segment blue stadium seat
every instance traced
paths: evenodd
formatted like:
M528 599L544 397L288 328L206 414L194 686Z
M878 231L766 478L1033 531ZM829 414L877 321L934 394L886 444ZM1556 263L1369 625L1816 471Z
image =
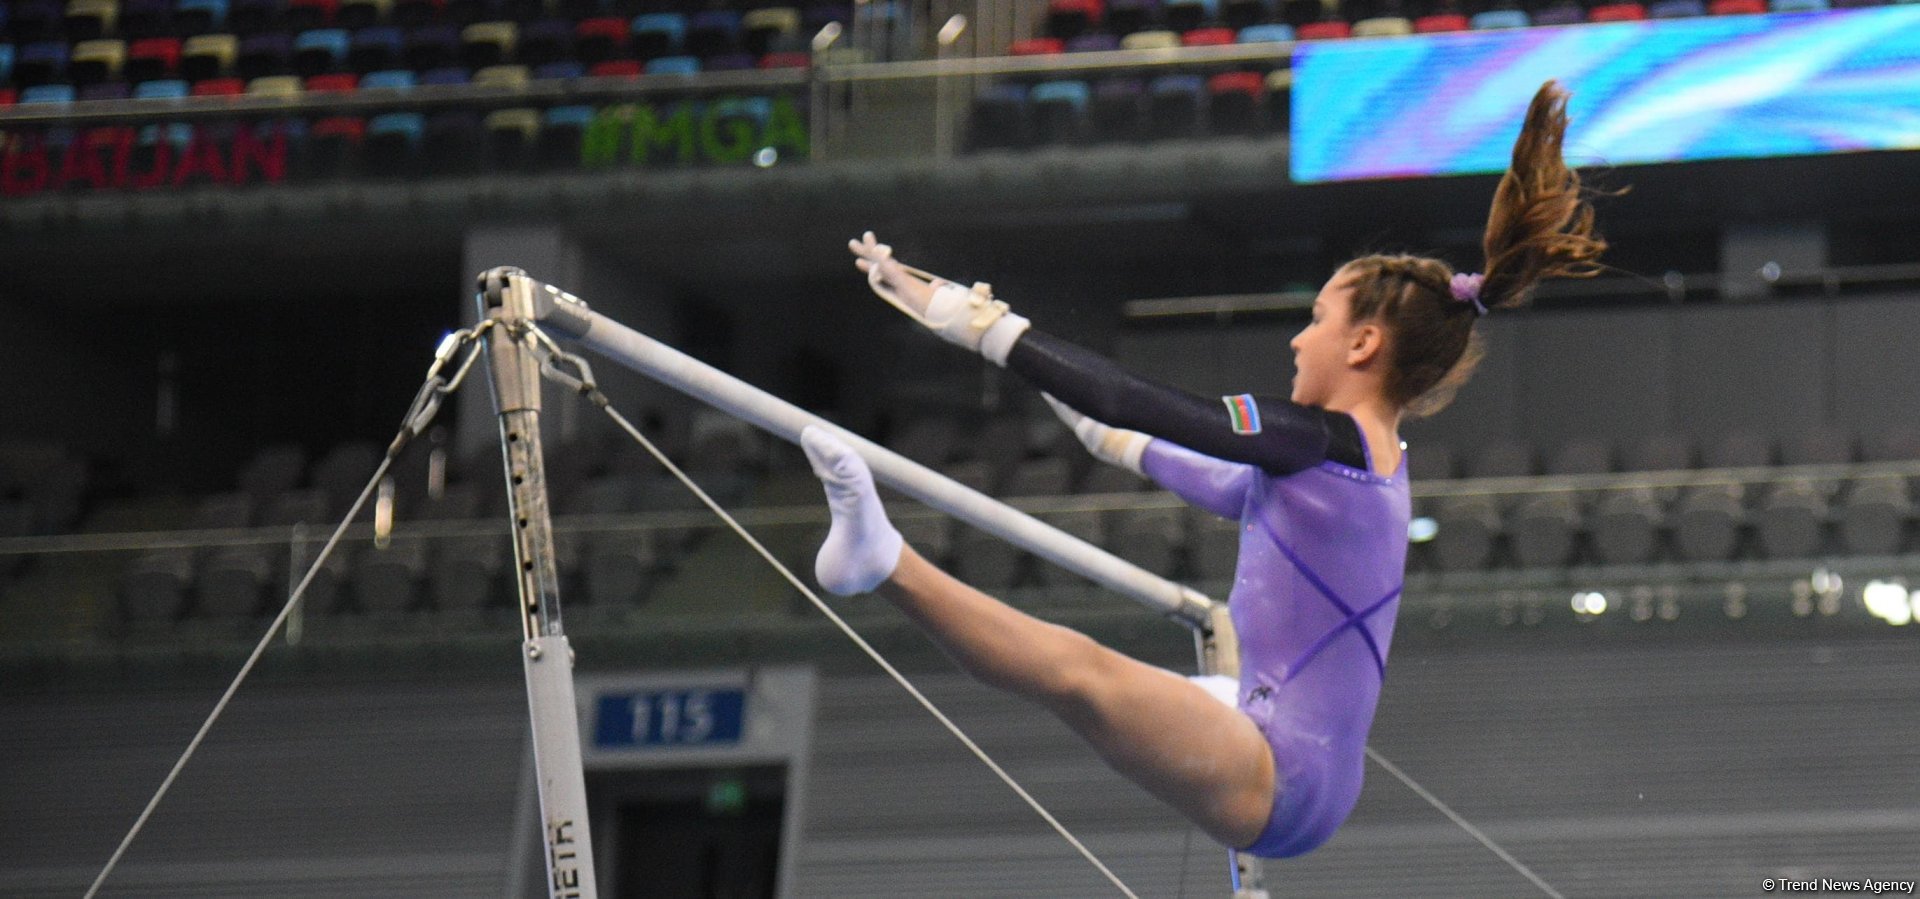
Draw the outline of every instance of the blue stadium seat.
M527 25L521 32L515 53L519 62L535 67L571 59L574 47L573 24L563 20L549 19Z
M685 48L687 22L685 16L675 13L650 13L637 16L632 21L632 46L635 53L644 58L673 54Z
M1699 17L1708 14L1703 0L1657 0L1648 5L1648 17L1652 19L1681 18Z
M1530 16L1532 26L1551 26L1580 24L1586 22L1587 14L1585 8L1573 0L1564 0L1534 10Z
M1472 30L1488 30L1530 27L1531 21L1526 12L1516 9L1507 9L1503 10L1489 10L1471 16L1470 22Z
M225 27L228 13L228 0L180 0L174 9L173 25L181 35L194 35L221 31Z
M1237 42L1242 44L1267 42L1288 43L1295 40L1295 32L1291 26L1283 24L1259 24L1242 28L1238 33Z
M749 53L741 52L735 52L704 58L702 64L702 71L739 71L755 69L759 67L759 58Z
M294 39L292 65L294 73L307 77L339 71L345 63L350 47L350 38L347 32L341 29L316 29L299 33Z
M594 108L584 105L570 105L551 108L542 112L540 129L537 141L539 162L545 166L564 169L576 168L580 165L583 138L595 115Z
M61 41L46 41L29 44L21 48L13 65L13 80L22 87L30 87L64 80L67 70L69 51L68 45Z
M1149 82L1147 104L1147 130L1150 138L1181 138L1198 136L1207 123L1205 114L1207 97L1204 77L1196 74L1174 74L1155 77Z
M671 56L656 58L648 61L645 66L645 73L651 75L669 74L674 75L697 75L701 70L699 58L689 56Z
M364 73L393 68L401 64L404 54L404 41L400 29L390 26L369 26L353 32L347 56L347 66L354 71Z
M688 51L698 56L713 56L739 49L742 28L740 12L730 10L707 10L693 15L688 21L685 40Z
M470 82L470 73L464 68L455 66L435 68L424 72L419 76L418 85L423 86L450 85L462 85Z
M404 58L408 67L421 72L447 67L456 63L459 55L460 38L457 27L449 24L431 25L416 29L408 34L405 41Z
M1769 8L1771 12L1778 13L1817 12L1829 9L1828 0L1769 0Z
M360 82L361 90L378 89L407 90L416 86L417 78L413 72L405 70L383 70L368 73Z
M1106 34L1085 34L1067 41L1065 47L1066 52L1102 52L1116 50L1120 48L1119 38Z
M1090 134L1088 112L1091 93L1087 82L1079 80L1052 80L1035 84L1029 92L1028 101L1033 122L1035 138L1040 143L1075 143L1086 139Z
M416 112L390 112L373 116L368 122L363 147L364 159L369 172L378 175L413 175L419 172L426 125L424 115Z
M6 84L12 82L15 53L14 46L9 43L0 43L0 84Z
M77 99L81 101L107 101L124 100L130 98L130 86L123 82L102 82L88 85L79 89Z
M176 79L164 79L143 82L135 86L133 93L134 99L176 99L185 98L190 94L187 81Z
M578 78L585 76L585 68L579 61L556 61L543 64L534 68L532 72L532 78L536 80L560 80Z

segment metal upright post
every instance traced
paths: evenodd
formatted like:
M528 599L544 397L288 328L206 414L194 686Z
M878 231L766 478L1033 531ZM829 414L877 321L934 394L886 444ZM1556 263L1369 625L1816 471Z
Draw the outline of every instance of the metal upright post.
M498 323L486 336L488 365L502 437L524 645L523 652L543 827L549 896L553 899L593 899L597 897L582 762L579 726L571 671L574 657L562 628L557 574L541 444L539 364L525 341L526 326L537 320L530 279L504 277L519 270L495 269L482 276L477 297L480 316Z
M1215 603L1208 609L1208 620L1204 626L1194 626L1199 672L1204 675L1219 675L1237 678L1240 670L1237 636L1231 620L1228 603ZM1232 871L1233 899L1270 899L1264 884L1263 862L1259 858L1229 849L1229 861Z

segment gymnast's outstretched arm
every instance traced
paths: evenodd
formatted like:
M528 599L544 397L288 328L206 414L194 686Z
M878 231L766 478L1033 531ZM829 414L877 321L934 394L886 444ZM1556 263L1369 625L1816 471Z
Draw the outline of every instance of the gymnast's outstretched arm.
M1106 425L1153 436L1217 459L1257 466L1273 474L1292 474L1331 459L1362 469L1368 466L1358 426L1349 415L1292 403L1286 398L1242 396L1210 400L1133 374L1103 356L1040 331L980 290L968 290L950 282L922 280L892 257L891 249L869 234L849 245L876 291L949 341L961 344L1014 371L1061 402Z

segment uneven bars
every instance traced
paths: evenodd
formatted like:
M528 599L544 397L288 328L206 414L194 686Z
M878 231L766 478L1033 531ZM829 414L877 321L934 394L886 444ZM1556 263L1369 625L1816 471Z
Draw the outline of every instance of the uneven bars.
M530 277L518 269L499 268L481 275L481 290L529 289L537 320L544 329L577 339L585 346L637 372L797 445L802 430L809 425L825 428L844 440L865 458L877 479L927 504L1201 631L1217 626L1214 601L1194 589L1156 575L799 408L594 311L581 299Z

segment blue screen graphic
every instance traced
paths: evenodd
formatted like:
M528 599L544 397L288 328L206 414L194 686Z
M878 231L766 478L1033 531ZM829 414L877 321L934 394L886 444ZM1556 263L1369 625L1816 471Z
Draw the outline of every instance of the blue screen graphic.
M1572 92L1566 154L1573 163L1619 165L1710 159L1786 156L1920 148L1920 5L1823 13L1716 17L1445 34L1392 39L1302 42L1294 47L1291 173L1297 183L1499 172L1505 169L1528 102L1543 81L1556 78Z

